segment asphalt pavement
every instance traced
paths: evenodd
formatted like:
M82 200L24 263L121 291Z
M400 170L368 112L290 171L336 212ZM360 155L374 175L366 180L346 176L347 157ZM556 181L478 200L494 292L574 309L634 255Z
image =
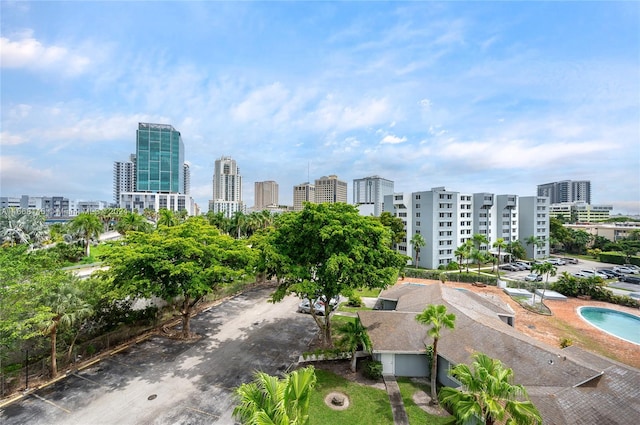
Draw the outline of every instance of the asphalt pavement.
M68 375L55 383L27 394L21 399L0 409L0 421L3 425L26 424L71 424L75 425L126 424L233 424L232 411L236 403L233 393L235 388L252 379L254 371L259 370L275 375L292 368L317 332L317 327L310 315L296 314L297 298L289 297L279 304L266 303L272 289L262 287L237 296L200 314L192 319L191 330L203 336L198 342L187 342L156 336L122 350L87 368Z

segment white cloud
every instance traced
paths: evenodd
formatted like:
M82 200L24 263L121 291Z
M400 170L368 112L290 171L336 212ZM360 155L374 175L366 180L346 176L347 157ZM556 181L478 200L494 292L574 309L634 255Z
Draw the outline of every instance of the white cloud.
M18 145L24 143L26 140L23 136L9 133L9 132L4 131L0 133L0 145L5 146L14 145Z
M0 61L2 68L24 68L34 70L56 70L68 75L75 75L83 73L90 65L91 61L87 56L74 52L63 46L55 45L46 46L30 35L24 38L12 40L5 37L0 37Z
M365 128L388 121L390 113L390 106L387 99L365 99L353 104L346 105L333 100L333 96L329 95L324 99L316 110L311 112L308 118L309 124L320 130L325 130L329 129L339 131L346 131L354 129L361 129Z
M393 135L387 135L381 140L380 144L398 144L403 143L407 141L407 137L400 137Z

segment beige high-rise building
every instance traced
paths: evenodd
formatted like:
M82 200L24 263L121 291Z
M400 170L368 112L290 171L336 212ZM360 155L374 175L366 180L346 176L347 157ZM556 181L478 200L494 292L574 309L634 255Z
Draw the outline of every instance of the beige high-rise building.
M328 175L315 180L315 203L339 203L337 202L347 203L347 182L339 180L336 175Z
M293 191L293 211L301 211L303 208L303 202L315 202L315 186L309 182L305 182L298 185L294 186Z
M264 181L262 182L255 182L254 187L254 210L257 211L263 210L269 207L273 207L278 206L278 202L279 189L278 184L274 181Z

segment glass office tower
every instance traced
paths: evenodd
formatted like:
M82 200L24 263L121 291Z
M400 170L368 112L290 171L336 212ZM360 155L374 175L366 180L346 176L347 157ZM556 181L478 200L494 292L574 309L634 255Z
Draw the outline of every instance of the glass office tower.
M136 140L136 184L138 192L184 193L184 147L180 132L170 125L145 123L139 123Z

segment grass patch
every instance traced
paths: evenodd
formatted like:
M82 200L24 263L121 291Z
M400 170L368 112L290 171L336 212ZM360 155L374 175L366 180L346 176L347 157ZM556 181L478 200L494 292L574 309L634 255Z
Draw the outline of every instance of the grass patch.
M366 307L352 307L348 306L345 302L339 306L338 311L344 312L357 313L358 311L367 310L372 310L372 308Z
M336 329L341 326L347 323L351 322L355 322L355 317L336 315L334 314L331 318L331 322L332 330Z
M360 297L364 297L377 298L380 293L383 290L380 288L362 288L355 291L353 292L356 294L360 296Z
M309 425L318 425L353 424L381 425L393 425L394 423L388 397L386 391L351 382L331 372L322 370L316 370L317 383L310 402L309 414L310 418ZM335 391L342 392L349 397L349 406L346 410L340 411L334 410L325 404L324 399L329 393Z
M419 391L430 393L430 386L425 383L420 383L405 377L398 377L397 380L403 400L404 405L408 416L410 425L424 424L437 425L454 424L455 420L453 416L440 416L432 415L426 412L413 402L413 395Z

